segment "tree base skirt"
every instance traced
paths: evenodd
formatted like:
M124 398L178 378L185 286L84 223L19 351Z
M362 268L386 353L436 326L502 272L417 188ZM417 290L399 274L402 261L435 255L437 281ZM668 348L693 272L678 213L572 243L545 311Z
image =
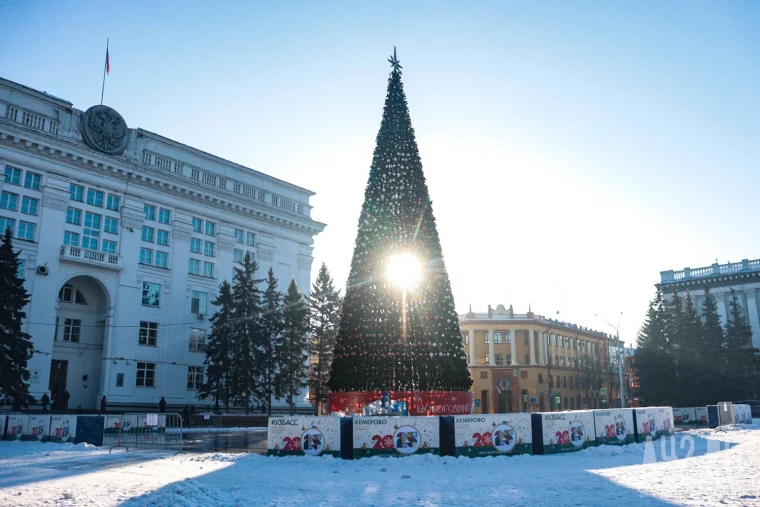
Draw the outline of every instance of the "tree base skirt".
M457 415L467 415L473 413L473 405L474 393L457 391L403 391L377 392L343 392L331 393L327 396L330 414L357 415L398 415L421 416Z

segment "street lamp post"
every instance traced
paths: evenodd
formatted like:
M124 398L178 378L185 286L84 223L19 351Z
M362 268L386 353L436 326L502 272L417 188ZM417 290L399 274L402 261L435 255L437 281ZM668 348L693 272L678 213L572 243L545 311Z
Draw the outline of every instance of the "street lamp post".
M623 380L622 348L620 343L619 332L620 320L622 317L622 311L618 322L617 326L614 326L602 318L598 315L594 315L600 320L616 331L616 344L618 363L618 368L620 388L620 394L621 408L625 408L625 386Z

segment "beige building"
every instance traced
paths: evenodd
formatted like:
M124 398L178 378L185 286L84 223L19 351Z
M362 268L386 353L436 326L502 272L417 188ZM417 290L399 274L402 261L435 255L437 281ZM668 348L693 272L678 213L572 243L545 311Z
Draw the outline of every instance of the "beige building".
M470 312L459 316L464 348L470 365L476 402L476 413L528 412L611 407L620 406L615 340L608 334L534 314L531 310L524 314L516 314L511 307L498 306L493 310L489 304L487 313Z

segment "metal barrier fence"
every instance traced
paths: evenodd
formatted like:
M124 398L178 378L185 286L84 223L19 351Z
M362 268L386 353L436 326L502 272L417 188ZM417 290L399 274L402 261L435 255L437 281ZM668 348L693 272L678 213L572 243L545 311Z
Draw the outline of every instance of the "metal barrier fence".
M217 428L246 427L267 427L269 418L265 415L224 414L222 415L205 413L195 414L190 416L189 427L194 428ZM187 429L188 421L185 421Z
M109 453L115 448L123 447L129 452L129 444L133 447L148 446L176 449L178 453L184 453L183 446L183 423L182 416L177 413L163 413L159 414L139 413L126 413L120 416L113 441L114 445L110 448Z

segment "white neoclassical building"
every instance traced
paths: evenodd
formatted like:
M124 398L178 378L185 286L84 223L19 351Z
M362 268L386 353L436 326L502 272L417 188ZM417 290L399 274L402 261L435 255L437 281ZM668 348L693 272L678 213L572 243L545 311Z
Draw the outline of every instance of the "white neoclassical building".
M32 297L27 313L26 331L32 335L35 352L30 362L31 392L37 399L47 390L58 404L69 391L69 408L97 409L104 394L110 407L155 406L163 395L170 406L199 405L195 391L203 379L204 347L219 283L232 278L234 263L247 252L252 252L263 274L271 267L283 288L294 278L303 292L309 293L313 238L326 227L311 218L310 191L145 130L128 128L121 114L106 106L94 106L82 112L66 100L0 78L0 223L0 228L10 227L22 260L26 286Z
M731 291L736 295L744 316L751 326L753 346L760 349L760 305L758 300L760 291L760 259L752 260L745 259L739 262L721 264L717 262L709 266L694 268L687 267L682 270L670 270L661 272L661 280L657 287L661 289L666 299L671 297L674 292L685 298L687 290L694 299L698 309L702 308L705 287L709 287L716 300L722 324L725 326L731 313L730 303L732 298Z

